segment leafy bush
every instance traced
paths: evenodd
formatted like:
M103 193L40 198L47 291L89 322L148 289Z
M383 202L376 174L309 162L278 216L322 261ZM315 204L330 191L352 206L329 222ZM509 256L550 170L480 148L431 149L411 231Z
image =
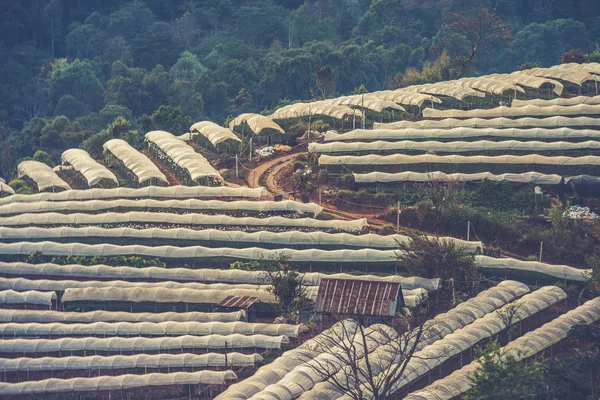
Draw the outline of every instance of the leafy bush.
M340 181L342 186L349 188L351 188L353 187L355 182L353 173L352 175L350 172L349 174L345 174L341 176Z
M305 164L302 162L297 160L292 163L292 171L294 172L298 170L302 170L305 168Z
M8 184L15 192L17 194L32 194L33 192L32 188L28 185L26 181L19 179L12 179Z
M327 183L329 178L328 173L326 170L320 170L318 173L317 178L317 182L320 184L325 184Z
M102 264L112 266L129 266L137 268L154 267L166 268L166 264L158 258L146 258L138 256L96 256L92 257L80 256L60 256L52 258L51 262L60 265L76 264L87 265L93 265ZM39 257L43 254L40 253L35 256Z
M396 229L393 225L389 224L387 224L378 229L378 233L381 235L385 236L392 235L396 233Z

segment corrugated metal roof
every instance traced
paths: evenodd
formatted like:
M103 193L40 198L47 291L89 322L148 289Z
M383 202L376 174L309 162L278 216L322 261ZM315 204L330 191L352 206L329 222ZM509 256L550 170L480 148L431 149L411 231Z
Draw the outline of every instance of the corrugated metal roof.
M372 315L375 316L394 316L400 294L400 284L396 283L334 279L322 279L320 284L315 306L315 311L337 314Z
M231 295L233 296L228 296L216 305L223 307L232 307L244 309L247 309L257 301L258 301L258 297L248 296L237 296Z

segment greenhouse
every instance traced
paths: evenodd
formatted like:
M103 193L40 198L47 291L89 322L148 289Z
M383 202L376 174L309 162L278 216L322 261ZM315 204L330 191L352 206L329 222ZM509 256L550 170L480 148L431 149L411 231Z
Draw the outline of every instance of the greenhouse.
M401 121L389 123L374 123L373 129L402 129L406 128L425 129L448 129L464 127L479 128L581 128L600 127L600 119L588 117L576 117L554 116L555 117L537 118L524 118L512 119L503 117L488 119L480 118L460 119L424 120L415 122L409 121Z
M517 72L516 73L504 74L491 74L486 76L491 78L509 82L524 87L532 89L541 89L545 86L549 86L552 87L552 92L557 96L561 96L564 90L564 85L559 81L552 79L521 74ZM514 98L513 102L517 100Z
M127 143L127 142L121 139L113 139L104 143L103 147L106 156L111 156L117 159L125 168L128 174L133 176L135 181L141 186L169 185L167 178L150 159Z
M547 323L535 330L527 333L509 343L501 350L503 354L509 354L518 359L528 358L538 354L567 338L570 329L579 324L592 324L600 321L600 298L595 298ZM480 365L477 360L434 382L423 389L414 392L403 398L406 400L448 400L453 399L468 391L472 386L470 378Z
M441 104L443 100L431 95L411 92L401 89L380 91L365 94L365 98L368 99L373 98L382 100L391 101L404 106L411 106L420 108L427 103L432 104Z
M600 105L600 96L578 96L570 98L559 98L546 100L544 99L536 99L522 100L516 99L512 101L511 106L514 107L534 106L539 107L564 106L574 106L583 104L588 105Z
M69 190L57 193L41 193L30 195L16 195L6 198L0 198L0 205L15 203L24 203L48 201L69 201L100 200L123 199L175 199L222 198L240 198L259 199L267 193L263 187L255 188L249 188L243 187L235 188L223 186L219 187L193 186L195 187L182 186L177 186L164 187L152 186L141 188L88 189L86 190Z
M88 245L76 243L67 243L41 242L35 243L20 242L8 244L0 244L0 254L6 257L15 256L26 256L39 251L45 256L137 256L157 258L180 262L186 260L192 265L197 262L210 263L211 260L220 265L229 265L232 260L266 260L278 257L282 254L288 256L290 262L338 269L347 268L351 269L361 265L365 268L392 266L396 263L397 250L389 250L364 249L356 250L297 250L284 248L276 250L253 248L236 249L232 248L208 248L200 246L181 247L167 246L122 246L105 244L101 245Z
M132 226L143 228L166 225L171 228L180 225L197 228L202 227L219 226L225 229L233 229L242 225L246 229L260 229L280 230L286 228L313 230L323 230L360 232L367 227L367 219L349 221L337 220L320 220L309 218L303 218L269 217L265 218L243 217L234 217L223 215L186 214L174 214L154 212L131 212L127 213L77 214L44 213L38 214L22 214L10 217L0 218L0 226L40 226L49 225L53 226L70 225L106 225Z
M203 184L210 186L221 185L223 179L219 173L208 161L205 157L198 153L190 146L180 139L167 132L161 131L151 131L144 136L149 144L149 151L162 163L169 165L174 171L177 177L190 183Z
M182 354L140 354L128 356L91 356L81 357L77 356L55 357L0 359L0 374L7 375L10 382L18 382L24 373L35 374L51 372L57 373L68 371L72 372L79 371L87 375L92 372L97 373L105 372L112 373L119 370L141 370L168 370L172 371L186 369L194 370L212 368L220 369L225 368L252 368L263 362L263 357L258 354L226 353L219 353L195 354L186 353Z
M184 322L194 321L199 322L211 322L215 321L224 322L234 322L244 320L246 317L244 311L222 313L214 312L197 312L179 313L175 312L157 313L140 313L118 312L99 311L85 312L71 312L31 310L0 310L0 322L6 323L10 322L21 323L35 322L46 323L52 322L73 323L116 322L163 322L167 321Z
M74 337L78 336L101 337L117 336L122 337L138 336L149 337L178 336L193 335L193 336L228 335L236 334L247 335L287 336L291 338L297 338L302 333L309 331L305 325L297 325L239 322L211 322L203 323L194 321L184 322L167 321L158 323L148 322L121 322L109 323L105 322L83 323L73 323L67 324L55 322L51 323L0 323L0 336L4 338L17 337L46 337L59 336ZM65 297L70 293L66 291Z
M86 183L87 187L96 187L109 188L119 186L118 180L114 174L104 166L92 158L85 150L79 149L69 149L62 153L61 160L64 166L70 167L76 172L82 176Z
M7 339L0 341L0 355L14 358L17 354L21 357L28 354L34 357L38 357L45 354L60 356L78 353L77 355L100 354L104 355L133 354L145 353L150 354L166 353L174 351L180 353L185 351L206 352L213 350L237 351L237 349L255 352L253 349L280 350L291 341L285 336L247 335L233 334L234 335L185 336L154 338L135 337L131 338L92 338L28 339Z
M34 184L38 192L43 192L47 191L52 192L56 192L71 189L68 183L61 179L52 168L45 164L37 161L29 160L23 161L17 166L17 178L25 178Z
M466 97L485 97L485 93L468 87L458 86L452 83L440 82L441 83L414 85L402 88L402 90L409 92L413 92L432 95L450 97L462 102Z
M524 89L517 85L507 81L487 76L480 76L482 77L470 78L461 78L457 80L449 81L444 82L450 85L453 84L457 86L464 86L479 90L488 94L502 96L505 92L514 93L525 93Z
M0 239L6 242L12 241L37 240L66 241L74 238L85 243L103 241L108 244L112 239L119 244L150 242L160 240L162 245L172 244L185 245L204 245L208 247L221 246L244 248L252 245L265 248L279 248L283 246L296 249L310 249L315 248L332 249L372 248L379 249L396 249L399 243L409 243L410 237L396 234L387 236L374 234L354 235L346 233L306 232L294 231L278 232L260 231L256 232L234 231L225 231L216 229L198 230L183 228L164 229L160 228L137 229L127 228L75 227L40 228L36 227L18 228L0 227ZM444 236L441 240L452 241L458 246L467 248L473 252L483 252L483 243L474 241L470 242ZM531 181L544 183L544 176L536 177L532 175ZM434 178L442 179L438 175ZM0 268L4 265L0 261ZM560 183L562 178L558 177ZM545 179L550 180L551 176Z
M555 265L532 261L523 261L510 258L495 258L484 256L476 256L476 260L479 267L485 270L515 270L520 272L531 273L538 275L542 275L549 276L565 280L580 282L586 282L591 279L592 274L592 270L585 270L563 265Z
M321 155L318 160L319 165L328 167L333 166L335 171L347 170L359 172L364 172L376 170L383 172L398 172L408 169L411 164L416 172L426 172L438 169L452 170L452 172L474 172L483 169L493 173L521 173L524 168L533 169L537 172L550 173L589 173L593 175L600 175L600 156L582 156L578 157L556 156L547 156L532 154L517 156L513 155L493 156L467 156L455 155L441 156L428 154L422 155L414 155L394 154L392 155L336 156Z
M392 101L381 100L367 97L360 95L353 95L349 96L344 96L329 100L328 100L331 104L348 106L352 108L356 108L373 111L373 112L380 113L386 110L406 111L403 107Z
M217 213L227 212L236 213L253 213L257 214L270 213L303 214L311 214L316 218L324 208L314 203L302 203L291 200L287 200L279 202L271 201L252 201L242 200L238 201L202 200L191 199L183 200L156 200L152 199L138 200L121 199L114 200L64 201L60 202L52 201L43 201L32 203L15 203L0 205L0 215L8 215L32 213L65 212L80 212L99 213L116 210L120 211L135 210L156 210L173 212L177 210L194 212L203 211L211 211Z
M470 142L458 141L449 142L427 141L394 141L350 142L309 143L308 151L312 153L335 154L357 154L372 153L383 154L403 152L412 154L425 153L483 153L492 153L503 154L515 152L552 152L559 155L566 153L586 154L591 152L596 153L600 150L600 141L564 142L518 141L514 140L502 141L492 141L483 140Z
M580 105L566 106L555 105L555 106L540 107L533 105L529 105L518 107L512 107L500 106L495 108L489 109L457 110L440 110L427 108L423 110L423 117L432 119L449 118L496 118L501 117L512 118L535 117L570 116L600 115L600 105L578 104Z
M338 322L330 328L305 342L296 348L285 352L279 357L272 362L263 366L253 375L242 381L229 386L225 392L215 398L215 400L247 400L258 393L267 386L277 383L280 379L297 366L315 357L319 354L318 347L323 344L323 341L329 341L332 336L338 335L345 330L349 331L356 328L356 322L352 320L347 319Z
M560 175L550 174L543 174L535 172L530 172L519 174L503 174L497 175L487 172L468 174L459 173L451 174L447 174L440 171L428 172L423 173L406 171L397 173L374 172L363 174L353 174L356 183L357 185L379 183L385 184L414 183L437 182L465 182L463 183L481 182L485 180L496 182L507 182L524 184L547 185L559 185L563 183L563 179ZM2 237L2 229L0 229L0 237Z
M96 280L107 280L118 279L126 281L156 281L192 282L195 288L205 285L217 283L224 285L269 285L269 276L263 271L248 271L236 269L201 269L149 267L141 268L121 266L117 267L102 265L60 265L49 263L32 264L19 262L13 263L0 262L0 275L6 276L31 277L50 277L54 279L73 278L85 279L89 287ZM317 272L308 272L303 274L303 284L310 287L318 287L322 278L357 280L400 283L404 290L423 288L429 291L439 290L440 278L403 277L398 275L385 276L340 274L325 274ZM64 286L52 286L56 290L64 291ZM43 280L41 281L28 281L31 287L32 282L53 282ZM83 285L83 282L69 281ZM41 284L34 288L46 287ZM115 286L114 281L107 286Z
M475 321L471 324L416 352L407 364L402 378L395 383L388 395L395 393L424 376L450 359L459 355L465 351L472 352L473 348L484 340L490 339L507 329L506 325L500 313L496 312L487 315ZM514 325L519 325L524 321L565 300L567 296L563 290L555 286L546 286L524 296L514 303L519 305L513 317ZM395 368L393 364L383 368ZM372 398L373 394L371 393L365 398ZM365 387L365 392L369 393L369 389Z
M498 139L514 139L518 140L533 139L541 141L578 141L582 139L600 140L600 130L561 128L550 129L540 128L523 129L519 128L478 128L460 127L448 129L423 129L419 128L356 130L341 134L329 132L325 134L325 142L357 141L402 140L420 140L424 139L440 141L450 141L458 139L462 141L481 138Z
M307 103L295 103L278 109L268 117L274 120L280 120L293 119L314 116L322 116L344 121L351 117L363 118L362 112L345 105L337 105L328 100Z
M140 375L102 376L87 378L57 379L53 378L39 381L28 381L16 383L0 383L0 396L18 396L18 398L28 398L32 396L37 399L41 395L63 394L67 396L73 396L83 393L109 391L122 391L134 389L170 387L171 386L191 386L195 387L212 385L213 386L225 387L229 382L238 379L234 371L199 371L197 372L155 373ZM139 393L132 392L133 396L139 398Z
M209 149L219 152L233 153L239 149L239 144L243 141L230 130L210 121L203 121L193 124L190 128L190 139L198 136L200 144Z
M529 292L529 288L520 282L510 281L504 281L498 285L479 294L445 313L437 315L425 329L422 346L434 342L455 331L488 314L519 297ZM329 393L337 393L336 386L328 382L322 382L322 377L315 375L315 371L310 368L310 358L302 357L291 366L278 374L278 379L272 379L268 372L275 372L279 365L276 360L273 364L262 367L255 376L262 378L256 383L252 382L254 377L230 387L220 398L227 398L244 399L247 397L234 396L242 390L249 391L251 395L260 395L265 388L280 382L286 382L293 387L293 391L303 399L321 399ZM384 343L373 349L370 358L376 360L389 358L389 354L394 354ZM288 373L298 366L304 373L302 379L296 376L296 384L287 378ZM344 367L337 374L339 378L353 374L345 369ZM278 391L278 395L285 397L290 394L286 390ZM319 354L318 348L325 344L317 340L316 353L313 357ZM347 324L346 330L351 330L353 321L342 321ZM332 329L341 329L336 324ZM365 367L363 362L359 366ZM236 397L223 397L228 395ZM283 357L289 353L284 353Z
M251 131L256 135L260 135L263 131L268 130L279 132L281 134L285 134L285 131L276 123L270 118L259 114L249 113L244 113L239 115L235 118L229 123L229 129L232 130L236 127L243 124L247 124Z
M51 308L57 299L56 293L52 291L50 292L43 292L32 290L19 292L12 290L0 290L0 304L3 307L9 307L13 305L19 305L44 306Z
M596 76L577 68L573 68L570 66L566 68L534 68L516 72L515 73L553 79L568 82L576 85L581 86L588 82L597 82L598 78Z

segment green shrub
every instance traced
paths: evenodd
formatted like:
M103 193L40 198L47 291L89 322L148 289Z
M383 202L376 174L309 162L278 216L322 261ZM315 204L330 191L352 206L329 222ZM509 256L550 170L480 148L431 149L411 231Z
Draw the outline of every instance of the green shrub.
M292 171L294 172L298 170L304 170L305 166L305 164L301 161L300 161L297 160L292 163Z
M321 119L314 121L311 125L311 131L315 131L324 132L331 129L330 124L325 121Z
M385 236L392 235L396 233L396 229L393 225L389 224L387 224L378 229L378 233Z
M350 173L349 173L341 176L340 181L342 186L349 188L353 187L355 182L354 177L354 175Z
M8 184L15 192L17 194L32 194L33 192L32 188L30 187L26 181L19 179L12 179Z

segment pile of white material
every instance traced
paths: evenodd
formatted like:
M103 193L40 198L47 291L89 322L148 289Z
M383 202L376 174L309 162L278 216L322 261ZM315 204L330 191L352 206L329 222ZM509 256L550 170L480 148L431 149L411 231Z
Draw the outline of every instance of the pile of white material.
M579 219L588 218L595 219L599 218L598 214L594 213L596 212L591 211L589 207L581 207L577 205L571 207L564 213L571 219Z

